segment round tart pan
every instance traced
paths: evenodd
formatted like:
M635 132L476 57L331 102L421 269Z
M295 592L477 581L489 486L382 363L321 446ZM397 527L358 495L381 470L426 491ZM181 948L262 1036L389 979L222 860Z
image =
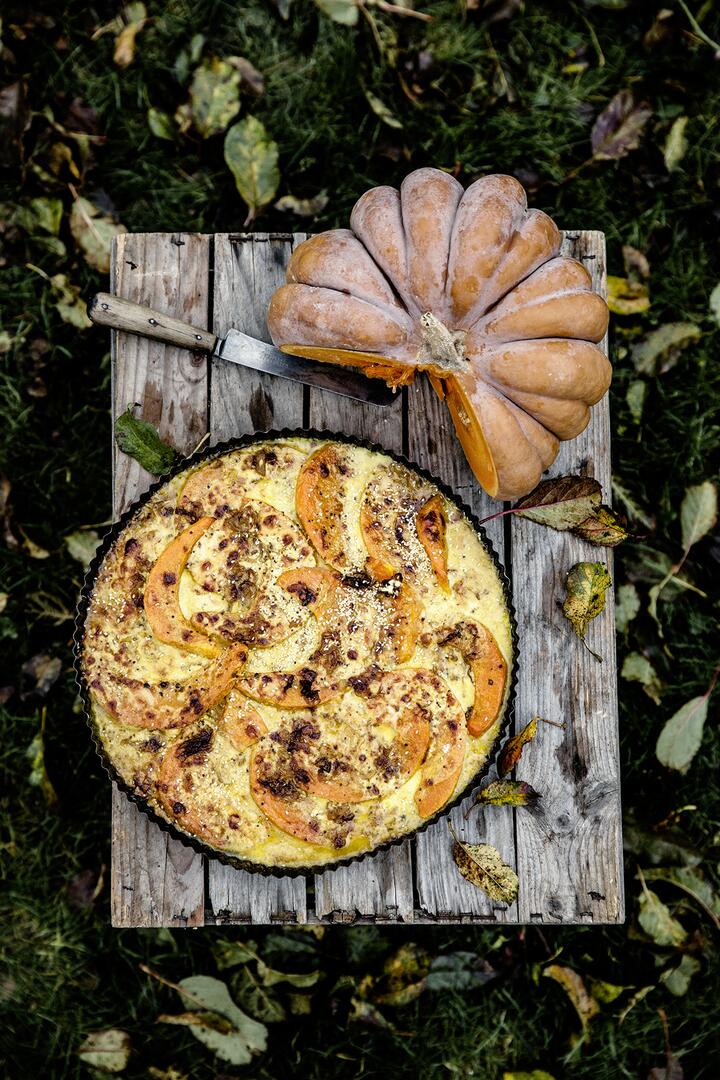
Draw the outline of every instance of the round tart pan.
M324 430L295 428L249 434L220 443L181 459L124 512L103 538L88 569L78 602L73 640L74 665L76 680L93 741L105 771L133 803L163 830L198 852L235 868L275 877L294 877L320 874L364 859L403 843L447 815L479 785L495 763L503 737L508 733L513 716L518 662L518 646L517 627L508 578L491 542L475 514L448 486L411 460L376 443ZM269 866L221 852L179 829L156 813L121 777L105 751L96 731L88 686L81 664L81 655L89 603L99 569L113 543L135 514L155 492L182 471L230 451L270 441L282 441L291 438L314 439L346 443L384 454L428 480L464 514L480 537L494 563L500 579L510 622L513 657L506 710L494 744L485 762L464 788L439 811L414 830L367 851L321 864L286 868Z

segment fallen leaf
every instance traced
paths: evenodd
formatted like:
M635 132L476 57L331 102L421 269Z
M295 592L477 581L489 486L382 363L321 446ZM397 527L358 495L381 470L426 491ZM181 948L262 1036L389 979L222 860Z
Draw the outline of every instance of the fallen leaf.
M400 130L403 126L402 122L397 118L386 104L382 100L369 90L365 89L364 94L373 112L383 123L392 128Z
M542 971L543 976L551 978L564 988L577 1012L580 1019L583 1030L587 1029L591 1020L600 1013L600 1008L597 1002L588 991L581 976L571 968L553 964L549 964Z
M585 520L571 530L573 534L596 546L615 547L628 538L628 533L624 520L609 507L602 505Z
M209 976L199 975L181 979L179 986L184 1003L191 1002L211 1014L217 1014L229 1023L230 1029L226 1032L218 1031L204 1024L193 1024L188 1029L196 1038L210 1048L218 1057L235 1065L248 1064L254 1055L263 1052L267 1046L267 1027L241 1011L233 1001L225 984L219 980Z
M40 560L46 559L50 556L50 552L34 541L26 534L22 528L18 526L18 531L21 537L23 550L32 558Z
M46 719L46 711L43 707L41 713L39 730L26 750L26 756L29 760L31 768L28 780L31 785L41 789L47 806L51 809L57 806L59 800L47 772L45 762L45 742L44 738Z
M257 959L256 945L254 941L247 942L237 941L218 941L213 943L212 950L214 960L219 970L223 970L247 963Z
M57 274L49 279L55 298L55 307L62 320L80 330L88 329L92 324L86 312L86 304L83 298L79 287L71 283L65 274Z
M645 254L636 248L630 245L622 245L622 252L624 268L627 276L631 281L646 280L650 277L650 267L649 262Z
M134 2L126 5L123 14L125 24L115 39L114 62L117 66L124 69L135 59L136 37L146 24L147 18L147 11L143 2Z
M172 118L169 114L154 107L149 107L147 115L148 126L151 132L156 137L168 141L174 141L176 134L176 129Z
M710 481L706 481L698 485L692 486L687 489L681 505L681 525L683 550L687 551L696 543L712 530L717 522L718 510L717 489L714 483Z
M653 330L641 341L632 348L632 361L638 373L648 375L664 374L675 366L682 352L691 344L699 340L701 336L700 328L692 323L676 322L663 325Z
M263 985L269 987L281 983L287 983L298 988L308 988L314 986L322 976L322 972L317 970L306 973L287 973L270 968L264 961L258 959L257 970L258 976Z
M661 1067L655 1067L650 1070L647 1080L684 1080L684 1071L678 1059L672 1053L668 1053L666 1059L666 1064Z
M720 898L710 882L705 878L700 870L692 866L667 866L665 867L652 867L643 871L643 876L647 881L660 880L673 885L680 889L697 902L710 916L716 920L720 918Z
M653 111L646 102L636 103L632 92L626 88L616 94L605 109L598 115L591 133L591 141L593 156L596 160L618 160L638 148L641 135Z
M281 17L285 20L289 19L290 7L293 0L270 0L270 1L276 9Z
M525 782L514 780L495 780L476 793L475 804L488 805L501 805L524 806L534 804L541 796L531 785Z
M387 1031L395 1031L394 1027L383 1015L378 1008L368 1001L357 996L353 996L350 1001L350 1010L348 1016L348 1023L360 1023L371 1027L375 1027Z
M203 138L208 138L225 130L240 110L239 90L241 79L239 71L229 61L214 57L206 57L194 72L190 88L190 107L192 118L196 128Z
M20 696L23 701L33 697L41 698L45 697L58 678L62 670L62 661L58 658L46 653L40 653L25 662L20 669Z
M275 202L274 206L278 211L293 213L300 217L313 217L320 213L327 206L329 199L327 192L323 190L315 196L310 198L298 198L292 195L285 195Z
M312 995L290 992L287 996L288 1005L291 1014L295 1016L309 1016L312 1012Z
M503 1072L503 1076L502 1080L554 1080L554 1077L546 1071L539 1069L535 1069L531 1071L514 1072Z
M226 136L224 147L225 161L233 174L238 191L248 206L249 212L244 225L251 224L259 210L274 199L280 180L277 145L270 137L263 124L253 116L248 117L231 127Z
M630 999L618 1016L618 1026L621 1026L631 1010L645 998L651 991L655 989L655 985L648 985L639 989Z
M286 1010L276 994L263 987L248 965L244 965L233 977L232 982L233 995L244 1010L257 1020L265 1024L283 1022L287 1017Z
M247 59L241 56L231 56L226 59L239 73L241 82L241 88L256 97L262 96L265 89L264 78L261 72Z
M664 972L660 976L660 980L674 996L679 997L683 996L687 993L692 978L701 968L700 962L692 956L687 954L682 956L679 965Z
M630 411L632 418L636 424L639 424L642 418L645 400L647 395L647 384L641 380L634 380L629 383L626 393L626 402Z
M7 164L15 164L17 158L21 155L23 135L32 122L33 113L28 100L27 86L24 80L19 80L0 89L0 161Z
M132 1049L131 1037L123 1030L110 1028L102 1030L89 1034L77 1052L80 1058L86 1066L96 1068L109 1073L120 1073L127 1067Z
M720 281L713 289L709 298L709 308L711 316L718 325L720 325Z
M148 1075L154 1080L189 1080L188 1075L176 1067L171 1065L166 1069L161 1069L151 1066L148 1069Z
M89 911L93 906L95 901L101 893L104 886L104 876L105 866L101 866L99 870L87 868L74 875L67 884L66 891L68 903L74 909L80 911Z
M173 66L174 73L177 80L181 85L186 83L190 75L191 70L199 61L207 39L203 34L197 33L191 39L187 47L183 49L178 53Z
M414 942L409 942L402 945L384 961L382 975L377 979L369 977L361 983L359 990L360 996L369 997L375 1004L403 1007L421 995L426 987L426 977L430 968L430 957L426 950Z
M127 232L126 227L115 222L111 216L104 213L85 198L79 196L73 204L70 216L70 230L77 245L80 249L89 265L103 273L109 273L112 243L113 237Z
M121 414L115 421L115 439L120 451L136 459L144 469L154 475L160 475L168 471L176 461L177 455L175 450L161 439L155 427L146 421L134 416L132 411L135 406L129 405L125 413Z
M686 940L687 934L684 928L671 914L668 908L653 891L649 890L643 881L643 891L639 899L639 907L638 922L645 933L659 946L679 946Z
M514 903L518 895L519 883L517 875L513 869L504 863L498 851L489 844L470 844L459 840L453 835L452 857L459 871L467 881L486 892L493 900L508 905Z
M194 1028L202 1028L207 1031L226 1036L235 1033L235 1027L229 1019L216 1012L207 1010L194 1012L190 1011L178 1014L160 1014L157 1019L157 1023L163 1023Z
M535 717L518 733L507 740L499 754L497 769L499 777L503 777L516 767L521 757L524 746L535 738L538 728L538 718Z
M498 977L499 972L492 968L475 953L468 951L459 951L435 957L432 961L426 979L426 986L429 991L451 991L458 992L475 989L483 986Z
M677 168L687 152L688 146L685 131L688 121L688 116L681 116L676 118L671 127L664 146L663 154L666 169L671 172Z
M87 568L90 564L100 542L100 537L96 530L85 529L79 530L64 537L64 542L70 556Z
M630 315L645 312L650 306L649 292L647 285L641 282L632 282L627 279L612 275L607 276L607 303L611 312L620 315Z
M622 677L627 680L639 682L649 697L659 706L662 685L652 664L641 653L633 652L625 657L621 672Z
M687 701L665 724L656 742L656 755L661 764L682 773L687 771L702 742L703 732L708 710L708 694Z
M580 562L571 568L565 582L567 595L563 604L563 613L570 622L578 637L584 641L586 631L590 621L599 615L605 608L605 592L612 584L610 576L604 564L600 563Z
M10 595L6 592L0 592L0 615L5 609Z
M615 608L616 628L618 633L625 633L629 625L637 615L640 609L641 601L636 588L632 583L620 585L617 591L616 596Z
M528 495L519 501L513 508L517 514L539 524L561 531L571 529L587 519L592 512L602 504L602 490L598 480L588 477L563 476L543 481Z
M631 988L623 985L614 984L599 980L591 979L591 992L594 999L601 1005L611 1004L627 990Z
M357 24L359 12L356 0L315 0L316 5L320 10L334 21L343 25L354 26Z
M15 223L31 235L40 230L55 236L59 233L62 218L63 206L62 202L59 198L49 197L38 197L30 200L27 206L19 207L14 219Z

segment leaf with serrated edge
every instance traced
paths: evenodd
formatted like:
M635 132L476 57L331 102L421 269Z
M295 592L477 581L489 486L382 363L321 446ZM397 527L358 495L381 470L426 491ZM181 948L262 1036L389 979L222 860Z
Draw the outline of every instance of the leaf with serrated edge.
M475 800L476 804L491 805L501 805L524 806L535 803L541 796L531 785L523 781L511 780L495 780L476 794Z
M564 988L577 1012L584 1030L590 1021L600 1013L600 1008L596 1000L589 994L582 978L577 972L570 968L554 964L550 964L543 969L543 976L551 978L557 982Z
M86 1066L99 1069L108 1073L120 1073L125 1069L129 1061L132 1048L130 1036L122 1030L110 1028L102 1030L89 1034L77 1052L80 1058Z
M508 905L514 903L518 894L519 880L513 869L504 863L498 851L489 844L469 844L454 838L452 856L459 871L467 881L486 892L494 900Z
M685 773L689 767L702 742L703 731L708 711L708 696L704 695L687 701L665 724L658 738L656 746L656 756L663 766Z
M684 550L688 550L714 528L717 521L718 508L717 503L717 488L710 480L687 489L681 507L681 519L682 541Z
M115 439L120 451L136 459L142 467L154 475L160 475L168 471L175 462L177 455L175 450L160 439L158 432L150 423L134 416L131 406L115 420Z
M280 180L277 144L272 140L262 123L254 117L249 116L230 128L226 136L224 146L225 161L233 174L238 191L248 206L249 212L245 225L252 221L259 210L274 199Z
M518 765L524 746L535 738L538 728L538 718L533 718L520 732L507 740L499 755L497 769L499 777L503 777Z
M579 638L584 639L589 622L605 609L605 594L608 587L612 584L610 576L604 564L600 563L581 562L572 567L566 578L566 598L563 604L563 612L572 625Z
M518 515L560 531L568 530L586 520L595 509L600 506L602 499L601 487L597 480L587 477L564 476L543 481L528 495L519 501L513 509Z

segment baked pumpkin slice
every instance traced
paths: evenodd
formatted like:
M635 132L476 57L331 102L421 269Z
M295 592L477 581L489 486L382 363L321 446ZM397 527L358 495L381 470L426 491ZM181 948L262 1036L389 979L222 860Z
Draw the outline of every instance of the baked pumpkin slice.
M457 649L471 670L474 688L473 704L467 719L467 730L472 737L479 737L490 729L500 713L504 702L507 677L507 665L495 639L487 628L470 620L462 620L453 627L441 629L439 636L439 645Z

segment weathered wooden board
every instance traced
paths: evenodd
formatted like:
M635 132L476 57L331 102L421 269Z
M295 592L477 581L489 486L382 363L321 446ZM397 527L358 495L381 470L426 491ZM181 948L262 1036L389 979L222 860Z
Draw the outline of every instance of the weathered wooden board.
M558 608L562 579L574 562L584 559L611 561L608 554L516 518L490 521L486 530L512 578L521 656L515 725L521 727L535 714L565 723L564 729L544 724L532 752L524 755L517 774L544 793L538 810L473 810L465 821L469 799L451 815L456 832L468 840L492 843L521 876L519 902L505 909L466 883L452 866L448 825L444 819L407 843L314 878L267 878L241 872L197 855L153 825L116 790L113 796L112 912L114 925L185 925L319 921L490 922L615 922L623 919L614 619L612 609L589 630L588 643L605 658L602 666L576 641ZM482 492L465 462L446 410L423 378L383 411L214 360L209 364L202 358L120 334L113 336L113 415L133 400L180 450L192 450L207 428L211 444L247 432L304 425L358 436L407 454L449 484L480 518L498 509ZM121 295L224 332L231 325L267 341L265 313L270 295L282 280L291 249L303 236L254 234L207 237L152 235L119 237L115 252L112 288ZM593 421L580 439L565 445L550 474L581 472L596 476L610 492L609 415L607 399L593 411ZM564 251L584 260L601 292L605 288L604 241L600 232L566 235ZM132 461L115 454L115 509L118 514L151 480Z

